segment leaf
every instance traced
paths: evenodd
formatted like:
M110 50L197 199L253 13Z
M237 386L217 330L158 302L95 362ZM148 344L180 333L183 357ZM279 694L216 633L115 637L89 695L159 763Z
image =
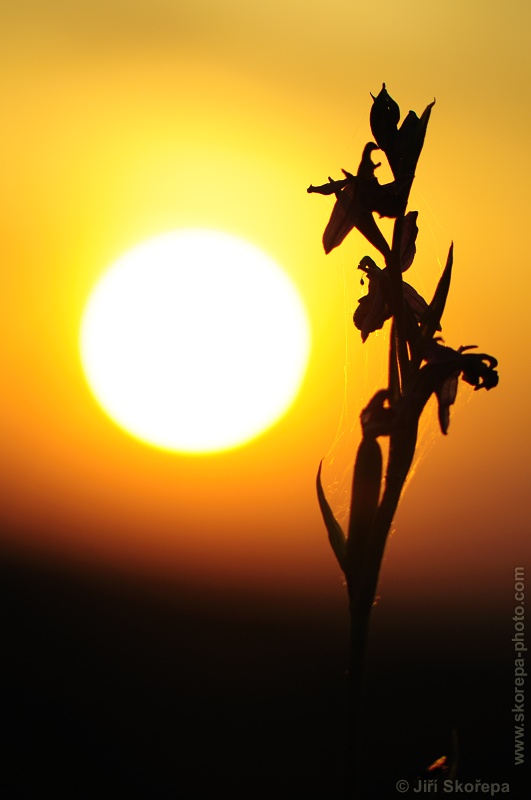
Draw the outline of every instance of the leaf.
M380 493L382 474L382 453L376 438L364 436L359 446L354 469L347 549L350 560L361 558L370 535L371 528L378 505Z
M440 279L429 307L423 318L422 334L425 342L431 341L436 331L441 329L441 320L444 310L449 290L451 278L453 259L453 242L450 247L446 265Z
M329 542L341 568L345 573L346 567L346 538L340 525L335 518L331 508L325 496L321 481L322 460L319 465L316 482L318 499L321 512L328 532Z

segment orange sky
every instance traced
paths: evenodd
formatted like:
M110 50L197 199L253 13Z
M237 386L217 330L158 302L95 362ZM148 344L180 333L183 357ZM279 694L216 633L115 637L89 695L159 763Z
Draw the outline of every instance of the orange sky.
M361 403L385 381L386 338L383 334L363 346L349 319L362 290L353 268L368 249L355 231L341 248L325 258L320 239L332 205L328 199L306 195L306 186L356 168L369 131L370 96L385 82L404 113L436 101L410 204L419 214L418 254L408 278L426 296L432 292L451 240L455 242L455 272L443 330L449 345L476 344L500 359L500 387L487 395L462 386L448 437L441 438L432 419L422 460L399 513L383 574L390 592L414 585L435 599L451 580L457 595L473 596L487 576L495 595L511 584L511 568L527 559L527 477L529 445L526 304L531 286L524 248L530 160L528 147L530 59L527 40L531 14L526 2L379 3L377 9L344 0L309 5L296 0L274 0L262 8L239 0L202 0L187 7L167 0L62 3L29 1L3 11L1 107L2 331L2 521L4 546L142 571L164 570L183 582L262 587L283 594L341 592L341 582L316 504L314 482L318 461L325 455L324 480L332 506L344 511ZM310 314L314 347L307 377L296 404L274 428L247 446L214 456L186 457L152 449L127 436L102 415L83 379L78 352L78 329L83 306L98 276L125 250L154 235L187 226L212 227L247 239L281 263L298 287Z

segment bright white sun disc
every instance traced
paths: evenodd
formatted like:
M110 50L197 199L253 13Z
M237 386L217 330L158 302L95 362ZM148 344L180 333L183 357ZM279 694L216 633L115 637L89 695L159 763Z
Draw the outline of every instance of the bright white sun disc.
M143 441L165 449L186 452L209 452L238 446L270 427L289 408L298 393L308 362L310 342L309 324L300 296L288 276L268 256L250 244L228 235L202 229L169 233L150 240L129 251L104 274L90 296L83 315L80 338L81 358L86 378L100 406L122 428Z

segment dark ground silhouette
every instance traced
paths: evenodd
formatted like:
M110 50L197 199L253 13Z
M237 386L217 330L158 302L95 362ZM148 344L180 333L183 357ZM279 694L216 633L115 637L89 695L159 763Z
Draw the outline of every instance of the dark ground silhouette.
M342 774L342 708L348 619L296 605L186 592L178 587L143 584L106 574L3 554L1 559L2 623L2 724L4 739L0 786L1 798L144 798L152 800L200 796L242 798L340 798ZM420 611L405 627L399 612L374 626L367 697L366 750L367 797L396 798L395 783L400 778L412 779L436 758L448 752L452 724L459 725L462 779L512 781L511 651L499 654L493 650L504 612L470 639L468 624L424 618Z

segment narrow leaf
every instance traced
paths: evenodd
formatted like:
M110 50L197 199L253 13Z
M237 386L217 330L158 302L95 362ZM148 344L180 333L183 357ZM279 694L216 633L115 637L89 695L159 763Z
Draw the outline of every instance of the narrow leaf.
M446 265L440 279L429 307L423 318L423 325L422 334L425 341L430 341L437 330L441 330L441 320L444 310L450 285L453 260L453 242L450 247Z
M316 483L318 500L322 516L326 526L331 547L335 555L342 570L345 572L346 566L346 538L340 525L335 518L331 508L325 496L321 481L321 476L322 462L321 460L318 471Z

